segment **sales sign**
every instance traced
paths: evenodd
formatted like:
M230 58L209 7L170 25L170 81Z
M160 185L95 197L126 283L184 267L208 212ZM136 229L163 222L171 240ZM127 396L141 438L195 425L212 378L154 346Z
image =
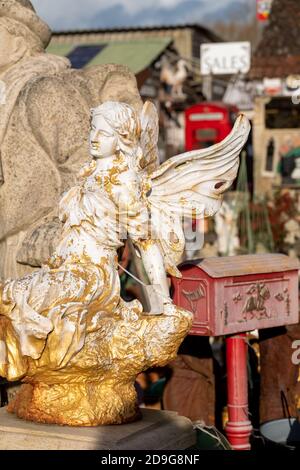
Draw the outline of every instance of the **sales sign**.
M240 73L245 74L249 72L251 64L251 47L250 42L225 42L223 43L210 43L202 44L200 52L201 56L200 63L202 75L221 75L236 74Z

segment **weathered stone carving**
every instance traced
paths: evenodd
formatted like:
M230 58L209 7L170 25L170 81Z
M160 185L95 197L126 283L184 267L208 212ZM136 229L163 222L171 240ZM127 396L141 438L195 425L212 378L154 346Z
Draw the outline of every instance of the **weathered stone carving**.
M89 126L90 108L108 100L116 100L126 102L140 111L141 102L134 77L126 67L112 65L92 67L82 71L71 70L69 60L45 53L51 34L49 27L37 16L29 0L0 0L0 9L0 198L0 278L17 277L31 271L31 267L39 267L48 257L55 245L61 227L57 216L56 209L61 193L75 184L77 174L81 166L89 159L87 138Z
M134 381L137 373L151 366L165 364L175 357L178 347L191 326L192 315L174 305L170 299L166 271L180 277L176 265L184 249L185 241L182 225L182 215L201 217L212 216L220 207L223 192L229 187L237 173L239 153L249 133L249 122L243 116L238 119L232 132L224 141L208 149L177 155L158 167L157 148L158 122L155 106L147 101L140 114L126 103L106 102L93 110L90 137L90 151L93 161L85 164L80 173L80 181L62 196L59 207L59 215L64 227L52 255L40 269L22 278L4 282L0 290L0 374L10 380L22 379L24 383L19 394L9 408L22 418L43 422L83 426L127 422L138 418ZM128 234L139 251L151 283L162 300L160 315L148 315L143 313L142 305L136 300L128 303L121 299L117 260L117 251Z

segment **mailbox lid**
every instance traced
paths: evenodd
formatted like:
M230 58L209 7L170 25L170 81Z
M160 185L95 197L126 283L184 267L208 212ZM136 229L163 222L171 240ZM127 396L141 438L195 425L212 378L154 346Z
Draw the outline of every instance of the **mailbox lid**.
M299 270L300 266L298 260L282 254L258 254L256 255L246 255L223 257L216 257L206 258L198 262L197 266L213 278L220 278L238 276L243 276L249 274L263 274L285 272L295 270Z

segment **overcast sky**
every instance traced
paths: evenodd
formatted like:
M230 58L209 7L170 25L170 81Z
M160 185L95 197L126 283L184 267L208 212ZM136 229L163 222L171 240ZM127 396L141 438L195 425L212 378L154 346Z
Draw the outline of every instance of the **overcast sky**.
M76 29L117 26L119 22L121 26L126 24L131 25L153 23L158 23L161 17L162 23L167 22L169 17L171 21L183 22L187 21L200 22L205 15L217 15L222 10L235 4L255 4L255 0L160 0L156 3L152 0L31 0L39 15L47 21L52 28L56 30L67 29Z

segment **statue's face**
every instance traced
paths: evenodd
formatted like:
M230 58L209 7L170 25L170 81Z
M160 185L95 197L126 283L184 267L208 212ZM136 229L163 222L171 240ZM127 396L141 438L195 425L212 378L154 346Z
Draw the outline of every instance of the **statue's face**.
M101 115L93 117L91 125L90 140L90 153L93 157L98 158L103 158L111 156L115 154L117 146L118 140L118 135Z

